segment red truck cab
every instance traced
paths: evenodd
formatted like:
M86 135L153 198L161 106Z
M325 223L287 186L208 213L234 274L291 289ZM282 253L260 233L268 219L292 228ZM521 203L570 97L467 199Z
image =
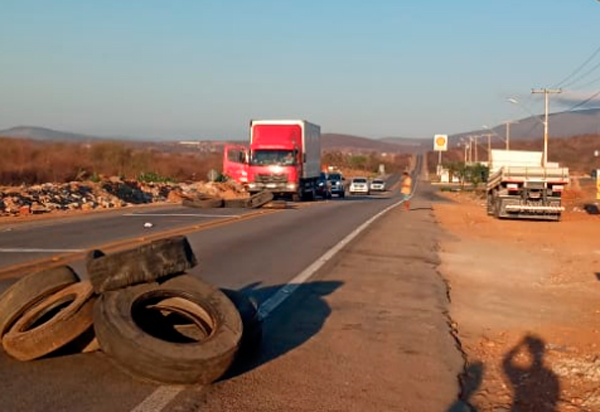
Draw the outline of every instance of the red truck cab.
M233 147L226 148L224 163L224 173L241 183L247 183L246 187L250 193L255 193L265 190L270 190L276 195L289 196L296 200L301 199L311 200L315 197L316 187L321 168L320 139L320 127L303 120L253 120L250 124L250 134L249 153L244 156L236 153Z

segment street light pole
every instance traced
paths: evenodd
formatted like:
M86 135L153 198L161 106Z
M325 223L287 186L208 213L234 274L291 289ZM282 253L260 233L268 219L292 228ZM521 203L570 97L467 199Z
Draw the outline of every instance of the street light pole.
M549 94L558 94L563 91L560 89L552 90L554 89L549 89L543 88L545 89L532 89L531 94L538 94L543 93L545 100L545 119L543 123L544 127L544 143L542 164L543 168L547 166L548 150L548 122L549 100Z
M506 150L509 150L510 132L510 126L511 122L510 121L506 121Z

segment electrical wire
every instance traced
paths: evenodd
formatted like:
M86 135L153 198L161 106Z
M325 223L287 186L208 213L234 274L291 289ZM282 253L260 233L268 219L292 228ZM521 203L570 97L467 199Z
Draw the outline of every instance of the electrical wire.
M572 88L572 90L575 90L582 89L589 86L594 84L600 81L600 77L598 77L582 85L577 86L576 88Z
M569 109L568 108L567 112L571 112L582 106L586 104L597 97L598 96L600 96L600 91L599 91L595 93L588 98L575 105Z
M568 83L563 85L564 88L569 87L575 84L579 81L583 79L600 67L600 62L595 65L589 70L577 77L575 79Z
M576 75L590 62L600 53L600 45L592 54L591 56L586 59L583 63L567 76L561 81L554 86L552 88L556 88L560 87L574 76Z

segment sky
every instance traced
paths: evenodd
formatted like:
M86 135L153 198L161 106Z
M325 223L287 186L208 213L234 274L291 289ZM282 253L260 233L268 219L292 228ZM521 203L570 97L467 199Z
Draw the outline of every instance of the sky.
M435 134L452 134L470 131L543 112L543 95L531 95L531 89L563 85L563 94L550 96L551 112L566 110L600 92L600 39L600 0L369 0L95 0L0 0L0 129L24 125L109 137L176 139L246 139L250 119L306 119L321 126L322 131L377 138L392 136L430 138ZM599 97L580 107L600 106ZM507 98L515 98L519 104L508 103Z

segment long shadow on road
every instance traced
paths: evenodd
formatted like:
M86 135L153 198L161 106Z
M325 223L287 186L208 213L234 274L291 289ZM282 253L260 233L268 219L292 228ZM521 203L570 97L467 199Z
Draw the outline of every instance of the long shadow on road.
M340 281L314 281L298 285L293 294L264 320L263 327L263 340L260 351L254 360L245 361L229 372L224 378L230 378L251 370L261 365L274 360L282 356L303 344L318 333L331 313L331 309L324 297L331 294L344 284ZM256 298L259 302L264 301L286 285L262 287L257 284L251 284L239 290L245 294Z

